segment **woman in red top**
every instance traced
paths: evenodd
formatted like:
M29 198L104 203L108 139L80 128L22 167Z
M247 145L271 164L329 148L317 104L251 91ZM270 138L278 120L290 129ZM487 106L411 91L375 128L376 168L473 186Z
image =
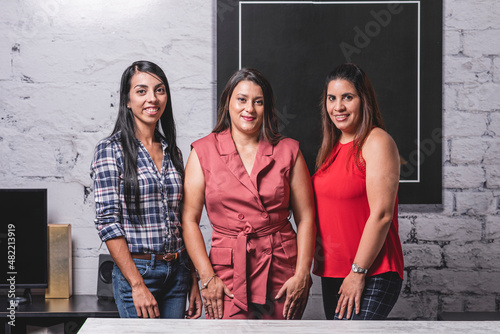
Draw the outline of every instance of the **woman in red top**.
M324 89L322 107L323 141L317 157L317 171L312 178L317 210L317 239L313 273L322 277L323 302L327 319L385 319L398 299L402 284L404 266L401 245L398 234L397 196L400 168L399 154L395 142L385 130L372 85L365 73L356 64L342 64L327 76Z
M252 69L241 69L231 77L221 96L216 127L211 134L193 143L185 172L183 223L183 235L188 252L199 273L202 285L201 289L207 315L211 318L240 319L299 319L306 305L310 282L310 271L314 248L314 208L311 182L305 161L295 140L281 136L278 131L278 123L271 86L261 73ZM210 257L207 254L199 224L204 204L213 229ZM296 234L289 221L290 210L292 210L297 228Z

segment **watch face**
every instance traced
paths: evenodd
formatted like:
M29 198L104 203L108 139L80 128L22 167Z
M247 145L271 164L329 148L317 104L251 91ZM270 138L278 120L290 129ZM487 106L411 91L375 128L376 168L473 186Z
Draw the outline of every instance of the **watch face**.
M352 271L356 273L367 273L367 270L365 269L360 268L357 264L352 264Z

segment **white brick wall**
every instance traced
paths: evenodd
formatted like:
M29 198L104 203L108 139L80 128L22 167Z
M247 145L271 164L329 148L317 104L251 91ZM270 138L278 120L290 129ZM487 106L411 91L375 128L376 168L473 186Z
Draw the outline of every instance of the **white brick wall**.
M136 59L149 59L163 67L169 78L180 146L186 160L191 142L210 132L214 124L216 60L216 22L216 0L152 0L137 2L119 0L110 5L101 0L50 0L46 1L2 1L0 18L0 187L46 187L49 192L49 219L51 223L72 223L73 236L74 274L74 294L95 294L98 253L106 252L93 228L93 206L88 169L95 143L110 133L116 116L120 75L125 67ZM439 311L499 311L500 299L500 240L500 2L495 0L444 0L443 35L443 206L402 206L400 212L400 231L406 262L404 290L390 317L402 319L436 319ZM323 319L320 280L316 278L305 316L310 319ZM204 217L203 230L207 239L211 232Z
M443 107L443 206L437 208L417 206L418 210L406 205L400 212L401 217L413 216L414 238L403 242L408 278L403 292L391 316L396 318L413 319L435 319L439 311L498 311L500 298L498 281L500 274L498 255L500 251L499 184L500 161L499 142L500 90L498 86L500 75L500 20L500 2L491 0L476 1L458 0L444 0L443 63L444 84ZM436 261L441 254L441 262Z

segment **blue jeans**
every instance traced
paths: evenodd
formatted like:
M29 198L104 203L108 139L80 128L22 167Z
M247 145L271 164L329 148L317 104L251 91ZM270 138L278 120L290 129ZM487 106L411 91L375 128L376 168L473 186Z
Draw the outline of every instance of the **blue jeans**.
M155 298L158 304L161 318L176 318L180 319L185 317L187 295L189 291L192 278L190 272L187 255L182 255L179 259L168 262L160 260L156 260L153 253L151 260L133 259L138 270L143 278L145 283ZM128 282L122 274L117 265L115 263L112 274L113 291L118 310L121 318L138 318L137 313L133 301L131 288Z

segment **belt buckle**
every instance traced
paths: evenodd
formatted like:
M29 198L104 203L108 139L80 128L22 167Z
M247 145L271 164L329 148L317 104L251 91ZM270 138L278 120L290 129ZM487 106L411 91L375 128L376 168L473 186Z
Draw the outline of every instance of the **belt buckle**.
M174 253L168 253L164 255L163 254L162 260L169 262L173 260L176 260L178 256L178 252Z

